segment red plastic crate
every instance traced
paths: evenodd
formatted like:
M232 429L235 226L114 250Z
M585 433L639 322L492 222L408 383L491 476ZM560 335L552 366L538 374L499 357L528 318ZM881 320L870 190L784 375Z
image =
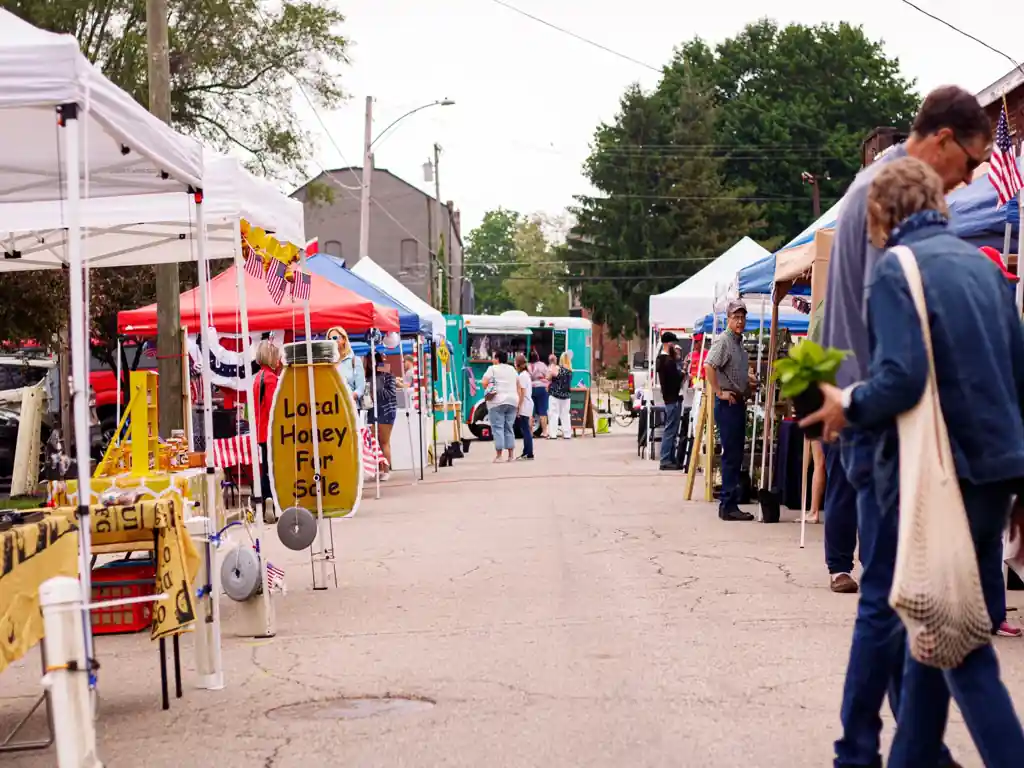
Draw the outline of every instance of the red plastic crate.
M137 560L112 563L92 570L92 600L96 602L155 594L155 566L151 560ZM111 607L95 608L90 611L93 634L115 634L136 633L151 627L153 602L142 602Z

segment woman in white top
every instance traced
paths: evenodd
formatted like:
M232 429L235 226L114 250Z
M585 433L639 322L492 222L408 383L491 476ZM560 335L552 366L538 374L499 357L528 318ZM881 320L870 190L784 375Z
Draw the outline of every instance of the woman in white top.
M513 461L515 448L514 425L519 401L518 388L518 378L515 370L507 363L508 355L504 350L495 353L494 364L487 369L482 379L496 454L495 462L502 461L502 450L507 450L507 461Z
M530 460L534 459L533 446L532 417L534 412L533 389L533 383L525 355L519 353L515 359L515 367L518 372L518 405L516 422L523 440L523 452L520 459Z

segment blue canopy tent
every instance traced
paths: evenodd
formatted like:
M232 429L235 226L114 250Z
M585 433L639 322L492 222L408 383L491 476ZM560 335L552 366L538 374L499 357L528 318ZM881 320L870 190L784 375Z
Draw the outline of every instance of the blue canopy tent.
M778 327L788 330L795 334L804 334L808 332L810 319L808 315L787 313L778 317ZM723 313L718 315L716 327L714 315L709 313L702 319L698 319L694 325L693 334L713 332L716 328L720 330L724 328L726 319ZM760 317L749 313L744 331L748 332L760 330ZM771 329L770 320L765 319L765 328Z
M978 247L991 246L1003 251L1006 225L1011 225L1011 238L1019 237L1020 216L1019 207L1014 202L999 207L997 193L986 174L982 174L970 184L956 189L946 197L950 213L950 225L955 234ZM842 201L840 201L803 232L775 253L741 270L737 276L739 295L771 294L779 256L786 256L795 249L807 246L813 242L816 232L834 229ZM810 287L797 284L788 293L809 296Z
M413 335L421 333L428 337L432 334L430 323L367 281L350 271L332 257L324 254L318 254L306 260L307 266L310 271L321 276L335 284L352 291L378 304L398 309L401 335Z

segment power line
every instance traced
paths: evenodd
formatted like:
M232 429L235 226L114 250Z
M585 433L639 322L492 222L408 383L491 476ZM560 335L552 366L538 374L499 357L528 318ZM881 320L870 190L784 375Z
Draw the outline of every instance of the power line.
M1024 75L1024 70L1017 61L1007 54L975 36L956 26L950 22L922 8L909 0L901 0L901 2L929 18L945 26L959 34L979 44L989 50L1005 58L1009 61Z
M657 67L604 45L514 6L504 0L491 0L493 2L534 21L617 57L663 75L664 68ZM770 114L769 110L752 103L736 99L729 102L765 114ZM798 126L820 133L826 133L823 129L789 118L788 124Z
M343 184L333 176L333 172L329 171L314 157L314 162L319 166L324 177L348 195L351 199L358 199L353 192L362 190L362 179L358 176L320 115L315 103L307 93L298 77L292 71L285 69L293 79L298 89L313 112L324 133L346 165L346 169L361 185L357 187L350 187ZM371 203L375 204L389 218L412 239L427 249L428 255L432 249L411 232L380 202L371 196ZM256 10L269 32L269 21L258 6Z
M561 27L516 7L502 0L491 0L495 3L536 22L555 30L612 55L660 74L663 70L626 54L620 52L565 28Z

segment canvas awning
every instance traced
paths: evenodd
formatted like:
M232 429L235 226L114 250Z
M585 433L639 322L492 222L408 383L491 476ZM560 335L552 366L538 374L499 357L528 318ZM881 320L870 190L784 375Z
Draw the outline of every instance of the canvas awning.
M245 279L248 308L249 331L254 332L295 329L301 332L303 327L302 302L293 302L288 298L280 305L273 302L263 279L254 277L244 270L240 271L233 265L210 281L212 326L222 333L240 333L241 329L236 289L236 275L240 273ZM311 277L310 316L313 332L322 332L333 326L340 326L351 332L365 332L372 328L386 332L399 331L398 311L393 308L380 306L313 273ZM157 307L156 303L137 309L118 313L118 332L139 336L154 336L157 328ZM201 327L198 288L180 294L181 322L193 332Z
M749 237L745 237L681 284L661 294L651 296L649 300L650 325L662 328L687 328L695 317L713 308L719 289L728 285L734 280L736 273L751 264L769 255L768 251Z
M407 307L421 317L430 321L434 339L442 339L446 337L446 322L444 316L437 310L433 308L376 263L368 257L359 260L353 267L351 271L376 287L395 300Z
M368 281L357 275L327 254L317 254L307 260L306 265L310 271L323 277L335 284L346 288L382 306L391 307L397 310L402 334L417 334L422 332L430 336L432 326L428 320L418 315Z

